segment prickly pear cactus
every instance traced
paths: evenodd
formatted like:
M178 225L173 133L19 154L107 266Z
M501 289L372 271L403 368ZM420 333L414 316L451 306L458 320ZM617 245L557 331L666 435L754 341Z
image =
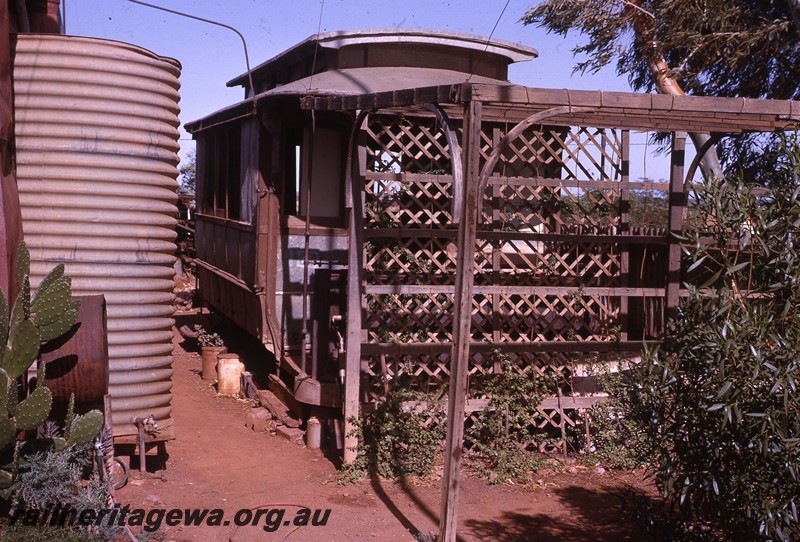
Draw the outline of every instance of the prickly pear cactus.
M17 273L19 292L9 316L8 303L4 292L0 289L0 452L7 451L16 442L11 469L0 468L0 491L0 498L12 490L15 482L20 448L18 438L19 431L31 431L39 427L48 418L53 402L52 393L43 386L39 386L25 398L20 398L18 379L26 374L39 355L41 343L57 338L69 330L76 321L79 303L71 297L71 278L64 275L64 265L59 263L42 281L32 297L30 285L30 255L26 245L22 242L17 253ZM74 416L71 400L64 439L48 439L49 446L59 449L88 442L99 433L103 425L103 415L95 410L81 416ZM39 363L37 382L42 383L45 378L45 364Z
M66 440L67 446L80 445L90 442L95 436L99 434L103 427L104 421L103 415L98 410L93 410L81 416L76 416L72 421L70 425L69 435Z
M53 403L53 398L50 390L44 387L37 387L28 397L18 404L16 409L15 418L18 430L29 431L37 428L46 421Z

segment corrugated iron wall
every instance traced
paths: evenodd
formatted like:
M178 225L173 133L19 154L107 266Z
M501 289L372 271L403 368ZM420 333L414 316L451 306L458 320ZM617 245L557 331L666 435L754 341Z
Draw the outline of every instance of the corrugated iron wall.
M30 34L17 37L14 67L15 112L19 188L25 238L31 250L33 286L58 262L65 262L76 295L103 293L107 299L111 397L115 435L136 434L133 417L154 414L162 429L171 426L172 328L176 210L179 92L180 64L133 45L99 39Z

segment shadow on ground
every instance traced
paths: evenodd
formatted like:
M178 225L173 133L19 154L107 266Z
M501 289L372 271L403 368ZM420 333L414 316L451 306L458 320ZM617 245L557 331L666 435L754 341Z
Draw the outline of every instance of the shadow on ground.
M414 536L421 534L428 534L423 531L403 513L400 507L394 501L387 491L383 487L380 477L373 475L370 479L371 486L376 495L397 520ZM439 514L432 509L428 504L423 501L413 488L404 480L397 482L402 491L413 505L414 509L421 512L437 525L439 522ZM462 540L460 537L456 540Z
M618 488L612 489L589 489L577 486L568 486L554 491L559 501L570 512L570 522L561 521L558 515L542 514L527 514L516 512L504 512L499 518L491 520L466 520L467 534L477 540L492 540L498 542L559 542L563 541L584 542L612 541L617 542L637 540L634 526L621 515L626 494Z

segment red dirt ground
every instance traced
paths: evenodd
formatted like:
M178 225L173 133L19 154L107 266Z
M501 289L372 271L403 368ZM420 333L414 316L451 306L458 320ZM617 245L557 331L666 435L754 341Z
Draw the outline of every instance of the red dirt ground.
M166 541L286 540L291 541L413 541L416 534L438 531L440 481L401 484L377 479L347 486L337 485L335 465L320 452L294 444L268 433L256 433L244 427L244 417L251 402L216 396L213 388L199 378L200 355L184 351L176 339L174 385L174 421L177 438L166 445L168 457L164 469L140 477L133 471L131 483L116 493L119 502L139 508L221 508L230 521L238 509L287 507L285 519L292 519L298 507L331 510L327 525L297 528L284 525L271 534L264 531L261 524L244 528L200 526L166 527ZM527 486L491 485L472 475L463 479L459 509L459 541L567 541L582 542L638 540L632 527L620 517L621 493L630 486L645 490L649 487L637 475L607 471L601 474L590 468L575 467L568 473L539 473L537 481Z

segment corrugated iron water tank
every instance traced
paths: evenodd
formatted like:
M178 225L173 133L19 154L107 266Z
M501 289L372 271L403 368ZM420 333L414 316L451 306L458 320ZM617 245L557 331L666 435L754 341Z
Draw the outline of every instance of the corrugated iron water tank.
M57 262L65 262L67 274L72 275L74 295L104 294L107 301L110 378L114 435L136 434L133 417L154 415L166 438L171 432L172 343L178 137L179 63L133 45L92 38L29 34L17 36L13 74L18 183L22 210L24 237L31 250L33 287Z

